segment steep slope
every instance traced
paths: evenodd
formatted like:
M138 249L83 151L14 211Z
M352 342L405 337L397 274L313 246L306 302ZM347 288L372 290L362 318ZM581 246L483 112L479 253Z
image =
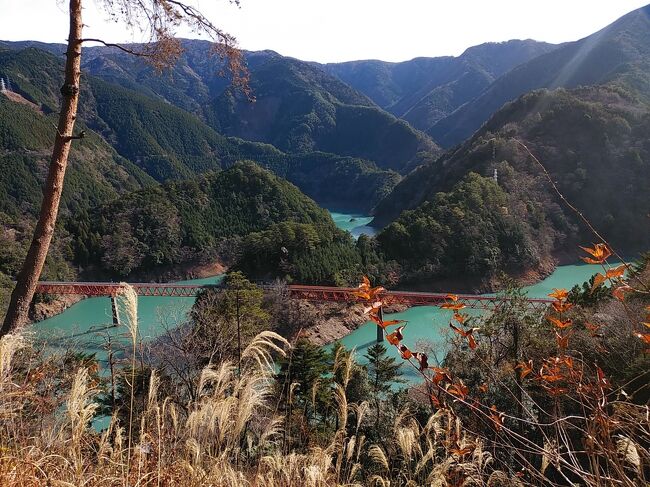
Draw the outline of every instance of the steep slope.
M197 173L229 166L239 160L250 159L259 163L301 186L312 196L326 203L335 201L338 205L364 211L370 210L400 179L395 172L380 169L373 163L362 159L323 153L286 154L269 145L223 136L192 114L163 101L157 96L152 98L140 93L87 75L83 80L80 108L81 118L116 148L120 155L133 162L158 181L189 177ZM60 60L50 54L34 48L7 50L0 62L0 76L14 80L15 89L45 112L55 111L58 103L57 94L62 72ZM313 177L325 178L332 184L328 189L314 183ZM122 158L122 163L135 167Z
M21 52L0 50L0 77L11 79L11 90L0 94L0 205L0 288L9 285L9 279L15 277L24 258L40 206L43 185L51 154L51 148L57 117L51 111L56 109L57 101L52 86L48 84L48 69L55 67L47 63L49 58L31 50ZM86 130L86 137L75 142L71 151L60 211L62 221L83 210L115 198L119 195L154 183L153 179L116 152L97 134L80 122L78 130ZM69 262L70 255L69 236L63 228L58 228L42 275L47 279L72 279L76 272ZM27 76L22 66L36 66L40 64L41 68L33 71L33 77Z
M427 159L439 155L439 149L427 136L379 108L367 97L316 66L269 51L245 52L245 59L250 71L250 81L255 98L254 103L228 87L228 80L217 76L224 66L217 57L209 55L209 43L197 40L184 40L183 45L186 50L176 66L161 75L138 59L118 50L95 46L85 50L83 66L86 71L105 80L151 97L156 97L196 115L221 134L272 144L283 151L293 153L319 151L372 160L381 167L406 172ZM61 46L27 42L11 44L18 47L37 46L60 54Z
M650 5L630 13L598 32L581 40L570 43L521 65L499 78L474 100L467 103L429 129L427 133L445 148L459 143L468 137L476 130L497 110L506 102L535 89L563 87L572 88L583 85L603 84L612 82L623 83L643 93L645 97L650 97L650 78L648 74L650 63Z
M650 206L647 190L650 186L650 106L623 88L602 86L576 89L532 92L505 106L470 140L435 163L420 168L404 179L378 208L377 221L389 222L405 211L377 237L387 258L401 262L406 280L458 275L486 277L500 270L522 273L549 264L552 256L568 252L574 256L578 245L591 243L595 238L572 211L554 193L542 169L515 140L522 141L540 159L563 195L625 256L650 248L649 222ZM496 168L498 184L491 180Z
M287 152L300 153L318 150L373 160L381 167L402 171L418 165L421 151L437 154L437 149L428 139L404 122L381 110L366 98L334 78L303 62L286 58L276 57L251 71L251 85L257 101L252 103L235 96L230 88L217 98L214 105L215 125L221 132L249 139L268 142Z
M326 64L323 68L371 98L377 104L396 116L404 119L418 129L425 130L466 102L473 99L497 78L518 65L556 48L554 45L530 40L512 40L507 42L482 44L468 49L458 57L419 58L399 63L391 63L373 60Z
M328 273L313 277L312 282L332 282L334 274L355 255L350 237L336 228L329 214L291 184L251 162L244 162L217 173L208 173L185 181L171 182L132 193L99 207L68 225L71 233L76 236L74 243L76 258L79 265L97 267L94 271L118 277L161 271L164 267L172 267L203 260L212 260L218 255L246 267L251 259L264 257L264 265L251 270L250 275L262 276L265 272L277 273L283 260L285 273L296 278L310 278L291 268L295 260L312 261L317 252L315 243L319 242L344 260L314 263L315 267L331 264ZM264 239L266 253L251 255L240 249L241 239L254 232L283 229L274 237ZM270 259L268 253L273 252L278 258ZM289 249L284 255L281 247Z
M115 146L120 153L132 160L159 181L182 178L205 171L228 167L240 160L252 160L270 169L301 187L306 193L324 204L337 200L340 205L366 210L373 208L399 180L399 176L393 172L379 169L374 163L354 158L325 153L315 153L287 154L268 144L252 142L221 135L192 115L173 106L97 79L90 79L91 92L96 102L96 116L94 120L98 127L105 127L104 134L108 140L114 141ZM331 181L331 186L327 187L317 184L321 180Z

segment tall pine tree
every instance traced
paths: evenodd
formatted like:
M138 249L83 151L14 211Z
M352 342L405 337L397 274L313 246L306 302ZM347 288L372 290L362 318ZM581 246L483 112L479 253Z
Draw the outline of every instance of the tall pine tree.
M378 343L369 348L365 357L368 361L367 366L370 391L375 408L376 420L376 431L379 431L382 408L382 402L384 402L391 390L393 385L402 382L400 370L400 365L395 358L387 356L387 349L382 343Z

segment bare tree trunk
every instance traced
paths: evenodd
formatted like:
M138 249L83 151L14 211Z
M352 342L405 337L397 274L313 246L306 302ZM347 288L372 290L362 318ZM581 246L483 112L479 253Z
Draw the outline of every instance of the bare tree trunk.
M17 278L17 283L11 297L11 301L0 332L0 337L25 324L28 320L29 307L44 265L55 227L68 159L76 116L79 93L80 70L82 39L82 23L81 0L70 0L69 7L70 23L64 84L61 89L62 97L62 105L47 179L43 192L43 199L39 217L32 242L22 268Z

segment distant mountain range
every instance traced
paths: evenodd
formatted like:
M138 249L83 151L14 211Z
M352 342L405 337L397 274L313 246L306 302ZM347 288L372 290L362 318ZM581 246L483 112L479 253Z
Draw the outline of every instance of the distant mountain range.
M116 49L98 47L85 49L83 68L89 74L145 96L164 101L193 114L219 133L252 141L268 143L283 151L292 153L325 152L371 160L381 167L405 173L422 162L442 154L440 149L425 135L381 109L366 96L314 65L268 51L244 53L251 79L250 84L256 99L254 103L231 89L227 79L216 76L223 66L219 59L208 55L211 47L207 41L187 40L182 43L186 51L174 67L161 75L141 60ZM7 44L15 48L35 47L60 55L64 50L64 45L24 42Z
M207 42L183 40L186 50L176 66L161 75L140 60L113 48L93 47L84 49L80 128L89 134L73 153L64 199L63 215L89 212L134 194L177 179L190 181L184 188L191 190L201 174L228 168L243 160L252 160L291 182L321 205L375 213L377 223L387 227L372 244L373 258L407 283L460 273L482 277L504 270L516 274L547 264L556 256L592 238L552 192L538 167L515 140L524 143L540 158L563 194L577 205L625 253L650 248L647 226L650 160L650 10L650 5L629 14L589 37L557 46L530 40L485 44L471 48L458 57L420 58L401 63L368 60L322 65L285 57L271 51L245 52L255 103L230 88L228 79L217 77L222 61L207 54ZM62 77L62 45L27 42L0 42L0 78L11 81L11 91L0 98L0 155L5 171L0 176L0 225L9 239L0 255L0 274L13 275L38 205ZM69 226L51 260L52 277L70 272L70 242L79 231ZM327 257L344 271L341 262L360 262L348 241ZM281 239L288 228L274 227L272 234L255 238ZM333 277L321 268L318 280ZM308 275L308 265L297 265L302 275Z
M396 116L405 120L418 129L426 131L439 121L464 104L474 99L496 79L517 66L558 47L554 45L530 40L513 40L500 43L487 43L467 49L462 55L455 57L417 58L406 62L392 63L374 60L356 61L323 65L324 69L368 96L378 105Z
M584 85L603 84L613 82L624 83L637 89L646 96L650 91L650 78L648 71L650 44L650 5L630 13L603 29L581 40L565 44L557 49L537 57L507 72L488 87L478 96L427 130L434 140L446 148L463 141L479 128L497 110L505 103L533 90L541 88L573 88Z

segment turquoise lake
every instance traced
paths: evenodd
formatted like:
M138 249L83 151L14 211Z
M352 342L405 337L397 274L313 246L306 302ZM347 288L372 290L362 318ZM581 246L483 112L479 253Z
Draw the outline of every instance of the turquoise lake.
M408 322L404 331L405 337L404 343L413 351L417 349L419 345L427 349L439 351L436 357L429 355L429 363L433 365L444 357L446 334L450 333L449 323L452 315L451 311L441 309L435 306L422 306L409 309L403 312L385 315L385 319L400 319ZM534 285L523 288L529 297L545 298L555 288L564 288L569 289L590 279L601 268L585 264L559 266L549 277ZM358 361L364 363L363 356L369 347L376 343L376 325L369 321L339 341L347 348L356 348ZM403 375L405 380L414 382L419 376L417 371L403 364ZM389 355L399 359L399 354L397 350L386 343ZM471 314L478 315L479 311L463 310Z
M356 238L363 234L372 236L376 234L376 229L369 224L373 221L373 217L358 214L342 213L331 211L329 212L336 225L340 228L348 231Z
M97 358L103 362L106 358L105 345L109 336L114 343L128 343L126 326L112 327L110 298L87 298L72 306L63 313L33 325L32 329L37 338L44 340L49 346L60 349L68 348L97 354ZM167 329L182 323L195 298L149 297L140 297L138 303L140 339L146 342L158 337ZM420 343L426 342L428 347L440 351L439 360L444 353L444 344L451 312L434 307L414 307L404 312L390 315L390 319L402 319L408 321L406 344L413 349ZM555 288L569 288L586 281L597 272L597 267L586 265L559 266L547 279L525 289L530 297L544 297ZM339 341L348 348L356 348L359 361L364 362L363 356L376 338L376 326L372 323L367 323ZM338 227L351 232L356 237L362 234L374 234L375 230L367 225L373 220L369 216L330 212ZM211 284L218 283L222 276L181 282ZM404 373L406 380L416 378L415 372L405 368ZM392 347L388 347L390 354L397 357L399 353ZM435 363L436 357L430 357L430 362Z

